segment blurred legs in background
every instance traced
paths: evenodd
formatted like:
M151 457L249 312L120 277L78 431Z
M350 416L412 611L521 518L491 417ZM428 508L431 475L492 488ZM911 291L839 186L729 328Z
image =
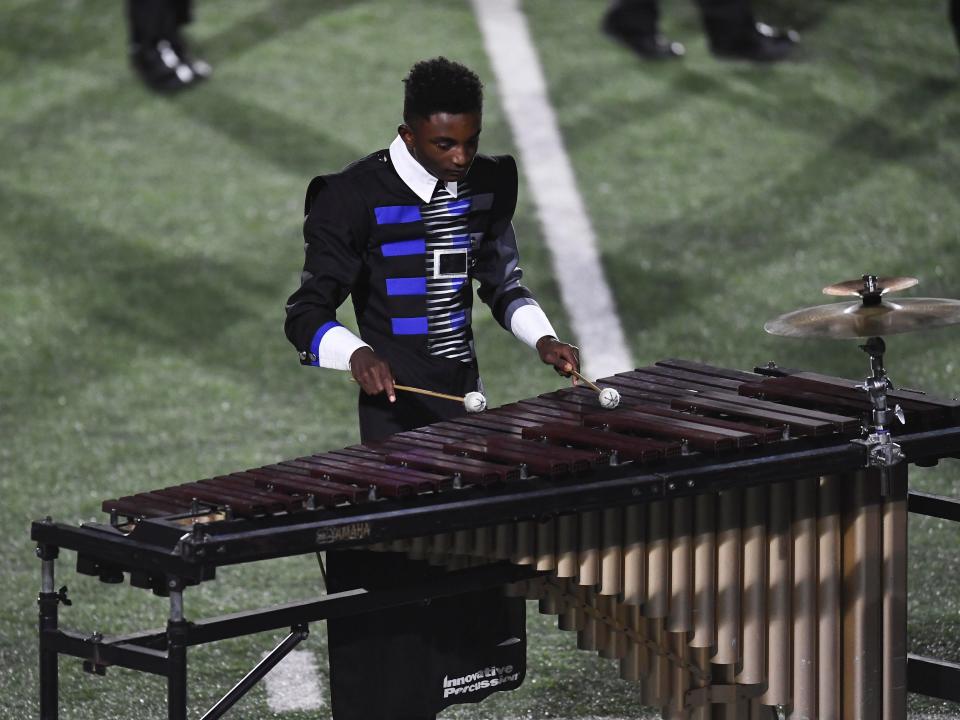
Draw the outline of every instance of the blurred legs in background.
M134 68L147 85L158 91L173 91L187 87L211 75L210 64L191 56L181 30L191 19L191 0L126 0L131 62Z
M776 29L755 20L750 0L697 0L711 51L718 57L759 61L777 61L786 57L799 38L794 31ZM602 27L605 33L623 43L645 59L663 59L682 56L684 49L679 43L671 42L658 32L659 9L657 0L613 0L604 17Z
M603 19L602 28L607 35L621 42L645 59L657 60L681 57L686 52L682 44L670 41L658 32L659 11L658 0L613 0Z
M775 61L783 59L787 56L799 38L795 31L777 29L755 21L750 0L698 0L711 51L718 57L759 61Z

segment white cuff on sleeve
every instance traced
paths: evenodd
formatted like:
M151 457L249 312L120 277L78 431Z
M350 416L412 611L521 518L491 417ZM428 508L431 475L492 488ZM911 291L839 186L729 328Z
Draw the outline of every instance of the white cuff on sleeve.
M535 349L537 341L547 335L557 337L556 332L545 314L537 304L527 304L518 308L513 312L510 322L511 331L520 341Z
M320 340L317 354L319 367L350 371L350 357L359 348L369 346L345 327L338 325L326 331Z

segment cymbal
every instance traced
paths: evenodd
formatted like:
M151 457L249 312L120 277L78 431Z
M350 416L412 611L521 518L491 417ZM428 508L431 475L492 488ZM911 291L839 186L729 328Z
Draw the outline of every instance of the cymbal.
M827 286L823 290L823 294L835 296L862 296L868 294L882 295L907 289L915 286L919 283L918 279L910 277L873 277L873 288L871 288L868 278L873 276L864 276L860 279L844 281Z
M866 304L860 301L827 304L790 312L766 323L763 328L770 334L791 337L861 338L890 335L960 324L960 301L952 299L932 298L909 298L895 302L886 300L873 304Z

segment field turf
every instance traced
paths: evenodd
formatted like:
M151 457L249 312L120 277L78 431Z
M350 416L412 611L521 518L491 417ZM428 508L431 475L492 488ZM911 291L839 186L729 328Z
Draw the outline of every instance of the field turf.
M6 537L0 557L0 691L5 719L20 720L37 716L36 603L39 575L27 528L45 514L70 523L100 517L100 500L354 443L354 391L341 374L302 369L282 334L283 302L296 285L301 259L301 196L308 180L389 143L399 119L403 74L416 59L445 53L475 68L488 83L483 148L490 152L515 152L470 6L453 0L202 0L192 32L195 47L216 67L211 83L174 98L158 97L141 88L127 66L121 0L0 0L0 525ZM804 40L795 61L772 67L717 62L707 53L693 3L663 3L664 30L689 47L684 62L644 65L597 32L603 0L529 0L524 3L580 188L598 236L608 277L638 366L671 355L745 368L768 361L853 377L866 374L865 358L852 341L788 341L764 335L762 322L789 310L825 302L820 287L867 272L920 277L915 296L958 297L957 261L960 256L960 66L942 2L878 0L756 0L761 17L800 28ZM630 686L617 681L615 665L580 651L531 609L530 671L523 689L477 706L454 707L442 717L636 717ZM946 522L910 519L910 646L913 651L960 661L960 530ZM303 597L321 586L314 558L303 557L225 570L218 581L185 593L188 618ZM117 670L95 679L64 659L61 673L63 718L165 717L160 680ZM74 573L66 552L58 574L76 603L62 613L64 626L115 633L163 624L167 604L128 587L109 587ZM480 358L492 405L557 388L559 379L479 309L475 314ZM960 389L960 329L891 337L886 364L896 383L952 396ZM191 654L191 698L197 718L276 641L259 635ZM528 279L558 328L570 335L527 189L522 189L516 224ZM913 474L914 487L960 496L955 463ZM911 697L911 717L960 717L959 706ZM269 718L264 690L258 687L230 717ZM319 623L308 642L325 671L324 629ZM283 718L327 717L327 709Z

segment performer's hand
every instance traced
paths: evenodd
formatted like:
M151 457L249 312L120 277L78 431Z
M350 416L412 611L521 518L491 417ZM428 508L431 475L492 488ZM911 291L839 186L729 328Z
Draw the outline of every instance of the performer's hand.
M575 346L564 343L551 336L547 335L538 340L536 348L541 359L545 364L552 365L559 374L568 377L574 369L579 372L580 366L579 349ZM574 377L574 384L578 383Z
M371 395L386 393L391 403L396 401L393 374L388 363L376 355L370 347L360 347L350 357L351 373L366 394Z

